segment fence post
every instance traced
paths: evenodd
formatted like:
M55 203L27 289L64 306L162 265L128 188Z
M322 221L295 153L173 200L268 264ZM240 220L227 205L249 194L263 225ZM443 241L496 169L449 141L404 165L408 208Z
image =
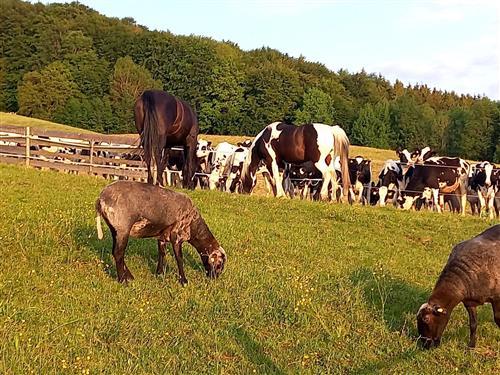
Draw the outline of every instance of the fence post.
M92 174L93 155L94 147L94 141L92 139L88 142L90 142L90 148L89 165L89 174Z
M26 127L25 130L25 164L28 168L30 164L30 127Z

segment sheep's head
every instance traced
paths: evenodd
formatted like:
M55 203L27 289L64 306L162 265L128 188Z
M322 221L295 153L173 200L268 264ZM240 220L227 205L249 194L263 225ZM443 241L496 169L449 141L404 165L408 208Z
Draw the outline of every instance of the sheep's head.
M417 327L422 345L426 349L439 346L442 334L446 326L449 319L449 315L445 308L438 305L430 305L429 303L425 303L420 308L417 314Z
M216 278L223 272L225 264L227 257L225 251L220 245L216 250L214 250L209 254L206 262L205 263L205 268L207 272L207 276L211 278Z

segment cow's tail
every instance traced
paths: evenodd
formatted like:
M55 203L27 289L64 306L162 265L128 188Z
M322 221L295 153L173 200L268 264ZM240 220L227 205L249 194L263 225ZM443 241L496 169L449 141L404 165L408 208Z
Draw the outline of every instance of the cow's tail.
M140 136L141 140L141 145L144 150L144 160L148 165L155 166L159 154L158 133L158 122L153 94L151 91L145 91L141 97L143 104L144 115L143 130Z
M100 200L99 198L96 202L96 223L98 239L101 240L103 239L103 234L101 222L101 207Z
M333 126L334 152L334 156L339 156L340 158L343 187L344 194L349 194L350 185L351 185L349 174L349 169L348 164L349 160L349 147L350 143L348 138L344 130L338 126Z

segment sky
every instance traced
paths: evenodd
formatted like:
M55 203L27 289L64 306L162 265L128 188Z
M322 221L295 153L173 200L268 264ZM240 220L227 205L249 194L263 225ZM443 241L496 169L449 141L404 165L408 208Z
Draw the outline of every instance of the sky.
M307 60L321 63L333 70L345 69L352 73L363 69L369 73L379 73L393 83L397 78L405 84L423 84L443 90L454 91L459 94L484 95L500 101L500 1L490 0L424 0L420 1L404 0L342 0L170 0L79 0L84 4L109 17L133 17L137 23L150 29L165 30L177 34L206 36L218 40L230 40L245 50L266 46L295 57L304 56Z

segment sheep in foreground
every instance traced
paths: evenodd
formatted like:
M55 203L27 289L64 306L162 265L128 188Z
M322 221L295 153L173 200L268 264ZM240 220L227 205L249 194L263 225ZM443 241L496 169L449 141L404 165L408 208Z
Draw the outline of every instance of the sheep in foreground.
M464 305L469 315L470 334L469 347L475 347L476 343L477 315L476 307L485 303L491 303L493 310L495 323L500 327L500 224L491 227L472 239L459 243L454 247L427 303L423 304L417 314L417 328L425 348L439 345L442 334L449 320L452 311L461 301Z
M104 218L111 232L113 239L113 255L116 265L118 281L123 282L134 279L124 260L124 254L130 236L139 238L156 237L158 241L158 255L157 274L162 274L164 270L164 262L166 243L171 242L179 271L180 281L183 286L187 281L184 272L182 258L182 242L187 241L197 249L209 277L216 278L223 271L226 259L226 254L210 231L208 227L189 197L184 194L143 183L126 181L118 181L109 185L103 189L96 203L98 238L103 239L100 217Z

